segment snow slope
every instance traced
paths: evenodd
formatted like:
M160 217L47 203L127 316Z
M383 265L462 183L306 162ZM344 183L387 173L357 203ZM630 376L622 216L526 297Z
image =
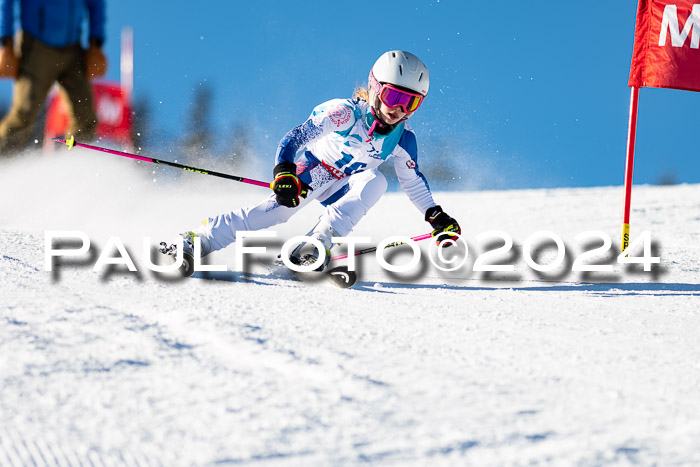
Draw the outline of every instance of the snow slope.
M205 217L261 199L261 189L189 173L173 175L145 164L76 151L4 162L0 177L0 465L205 465L235 463L307 465L361 464L440 465L690 465L700 463L700 348L699 277L700 185L634 188L631 235L650 229L662 263L653 272L615 267L615 274L573 274L569 264L551 274L539 275L522 261L522 243L535 231L548 229L562 237L573 260L580 252L574 236L584 231L601 230L618 239L623 190L619 187L573 189L436 193L436 200L460 221L472 249L471 259L461 271L444 275L422 260L418 274L388 275L370 254L359 262L361 277L355 289L341 290L323 283L294 281L267 266L283 239L307 232L321 208L311 207L277 230L280 242L265 242L270 252L251 262L247 273L233 271L235 246L214 254L214 264L227 264L230 272L180 282L157 279L142 266L142 237L166 241ZM390 235L419 235L429 229L402 193L389 193L363 220L354 233L378 241ZM81 230L92 239L92 257L53 273L44 271L44 231ZM472 273L473 257L486 247L473 239L479 234L496 228L514 237L513 273ZM92 264L110 236L121 237L141 271L137 274L120 269L92 272ZM403 252L393 260L408 261ZM541 261L553 256L545 249Z

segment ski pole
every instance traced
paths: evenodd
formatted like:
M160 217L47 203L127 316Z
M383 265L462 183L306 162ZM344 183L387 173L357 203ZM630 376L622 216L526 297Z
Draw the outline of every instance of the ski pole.
M375 252L378 248L376 246L372 247L369 247L355 252L353 256L358 256L364 254ZM413 241L416 242L427 239L432 237L432 233L427 233L421 235L409 238ZM394 242L386 245L384 248L385 249L391 248L407 244L407 242ZM347 254L332 257L330 261L336 261L348 258Z
M187 171L214 176L240 182L263 187L270 188L270 183L218 172L196 168L194 167L158 159L141 156L121 151L109 149L82 143L75 142L73 135L68 141L53 137L53 141L67 145L70 149L74 146L82 147L88 149L104 152L110 154L134 159L138 160L181 169Z

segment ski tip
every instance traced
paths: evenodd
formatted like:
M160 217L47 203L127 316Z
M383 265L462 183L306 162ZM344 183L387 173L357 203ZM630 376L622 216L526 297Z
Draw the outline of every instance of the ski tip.
M356 275L354 271L349 271L347 267L341 266L329 270L327 273L330 280L337 286L341 288L350 288L356 283L357 279Z

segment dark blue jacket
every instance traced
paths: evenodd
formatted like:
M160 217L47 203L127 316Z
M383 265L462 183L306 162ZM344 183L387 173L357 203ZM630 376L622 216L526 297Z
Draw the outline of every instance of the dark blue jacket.
M88 14L88 37L103 42L105 37L105 0L0 0L0 37L14 36L14 8L18 5L20 12L20 28L27 33L49 46L60 47L80 43L82 35L82 24L86 14Z

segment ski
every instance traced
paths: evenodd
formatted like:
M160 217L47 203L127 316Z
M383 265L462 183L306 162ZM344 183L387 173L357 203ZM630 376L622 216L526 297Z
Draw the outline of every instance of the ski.
M341 288L350 288L356 283L357 279L356 272L348 270L347 266L338 266L333 268L316 273L321 275L334 285ZM195 273L194 268L194 258L188 252L183 252L183 262L177 271L179 275L185 278L191 277ZM159 251L163 255L175 257L177 248L175 244L169 245L161 241ZM292 272L295 279L303 281L302 277L293 271ZM274 263L279 266L283 266L285 264L279 259Z
M350 271L347 266L337 266L332 268L321 271L313 271L304 273L296 272L290 269L289 270L297 280L304 281L304 278L321 277L321 276L337 287L344 288L350 288L356 283L357 279L356 273L354 271ZM274 263L278 266L286 267L286 266L279 255ZM297 259L300 264L304 264L302 259Z

